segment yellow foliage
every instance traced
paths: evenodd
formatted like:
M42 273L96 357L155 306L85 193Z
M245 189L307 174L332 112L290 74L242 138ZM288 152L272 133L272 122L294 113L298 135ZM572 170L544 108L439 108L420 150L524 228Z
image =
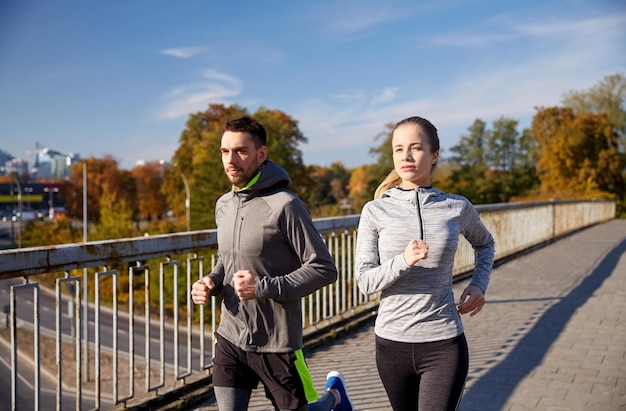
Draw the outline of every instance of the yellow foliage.
M546 198L570 199L577 198L614 198L617 190L623 186L621 171L621 159L616 149L618 138L605 114L576 113L570 108L553 107L540 110L533 119L532 132L539 145L539 156L537 168L541 181L540 196Z

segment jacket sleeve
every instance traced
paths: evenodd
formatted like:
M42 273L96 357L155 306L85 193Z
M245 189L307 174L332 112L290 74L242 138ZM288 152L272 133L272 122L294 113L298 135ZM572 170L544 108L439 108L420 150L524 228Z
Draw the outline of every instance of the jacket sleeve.
M278 220L279 229L301 261L301 266L295 270L283 276L269 277L260 277L257 283L257 298L272 298L276 300L286 300L303 297L337 280L337 269L325 243L314 225L308 210L302 201L297 198L287 203L282 210Z
M361 215L357 234L355 258L355 276L359 289L365 294L369 295L383 290L393 284L404 274L410 269L402 254L395 255L393 258L381 263L379 253L379 239L376 218L369 203L364 206Z
M461 232L471 245L474 251L475 260L473 276L469 284L476 285L486 292L490 280L490 276L493 269L495 249L494 239L482 222L476 209L467 199L463 214Z
M221 258L218 258L218 260L211 272L208 276L212 281L215 287L211 290L210 295L213 296L219 295L224 287L224 279L225 277L224 266Z

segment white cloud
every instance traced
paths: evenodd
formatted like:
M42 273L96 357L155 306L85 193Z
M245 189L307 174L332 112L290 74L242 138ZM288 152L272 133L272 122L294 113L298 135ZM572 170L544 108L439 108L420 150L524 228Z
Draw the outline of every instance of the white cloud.
M215 81L219 81L225 83L238 87L240 86L240 81L235 77L231 75L224 73L218 71L213 69L205 69L202 74L209 80Z
M373 97L371 103L376 105L390 102L394 100L399 90L399 87L385 87L379 95Z
M201 82L181 85L172 89L165 98L167 101L166 107L162 109L158 115L161 118L170 120L180 118L199 111L207 107L209 103L216 102L226 103L228 99L239 95L241 88L241 82L236 78L228 74L212 69L207 69L201 74L206 80Z
M319 26L320 32L331 34L356 34L392 22L409 18L425 7L423 6L416 6L410 3L394 4L374 0L372 1L360 1L343 1L324 3L315 3L315 10L310 13L311 19Z
M161 53L167 55L186 59L195 56L209 49L206 47L197 46L193 47L185 47L166 49L160 50Z
M476 31L469 29L459 32L446 34L429 38L420 38L417 47L484 47L499 43L510 42L520 40L539 40L543 39L553 41L557 38L569 42L587 38L591 36L595 37L600 36L609 38L625 40L626 15L607 15L607 16L573 20L556 20L552 18L541 21L521 22L519 17L509 16L498 18L491 18L489 22L480 26Z
M606 16L567 21L561 20L547 20L543 22L535 22L519 24L512 24L512 28L521 35L537 37L560 35L575 37L585 36L590 34L595 35L602 33L615 34L619 35L623 38L625 32L626 22L626 15L606 15Z
M356 91L349 91L342 93L334 93L329 96L331 99L336 100L340 102L345 103L362 100L365 96L365 94L361 89Z

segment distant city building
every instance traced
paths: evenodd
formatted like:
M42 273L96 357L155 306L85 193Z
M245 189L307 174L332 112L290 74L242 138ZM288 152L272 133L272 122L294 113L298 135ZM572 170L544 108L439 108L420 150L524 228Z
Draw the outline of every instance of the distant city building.
M31 169L29 163L19 158L16 158L7 152L0 150L0 175L7 175L14 172L20 175L27 175L34 179L38 178L51 179L68 179L72 166L81 160L80 156L75 153L64 154L50 149L45 149L38 143L36 150L29 151L30 154L34 154L34 158L30 159L35 161Z
M3 150L0 150L0 175L6 175L7 173L6 174L5 164L9 161L13 159L13 156Z
M76 163L80 161L80 157L78 154L74 153L65 154L51 149L45 149L38 153L37 157L37 161L41 170L38 174L38 176L43 176L42 171L47 174L47 177L55 179L67 179L71 173L71 169ZM49 169L45 171L45 165L49 165Z
M67 164L66 158L62 157L50 157L50 177L56 179L64 179L70 176L70 168Z
M18 158L14 158L9 160L4 163L4 173L5 175L13 173L20 175L28 175L29 171L28 167L28 163L22 159Z

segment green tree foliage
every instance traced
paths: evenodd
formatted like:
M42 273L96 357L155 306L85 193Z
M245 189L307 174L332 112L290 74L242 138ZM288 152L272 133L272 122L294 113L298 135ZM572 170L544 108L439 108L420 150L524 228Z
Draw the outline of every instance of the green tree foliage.
M539 156L537 167L541 181L541 197L565 199L575 198L623 198L624 184L622 173L623 162L618 152L618 136L613 125L606 114L575 113L571 108L552 107L539 109L532 121L532 133L539 145Z
M512 119L501 117L493 122L493 128L489 129L484 121L478 119L468 128L469 134L462 136L459 143L450 149L455 155L451 158L446 166L445 179L438 177L438 186L445 191L461 194L478 204L504 202L517 198L526 196L537 188L538 184L534 166L535 152L535 144L528 130L518 133L518 122Z
M517 131L518 121L502 117L493 122L493 129L487 135L487 149L485 155L489 172L485 176L490 177L490 186L494 188L491 198L498 202L505 202L515 197L523 197L533 191L538 185L535 169L535 145L529 130L525 129L521 134Z
M118 197L117 193L111 190L106 183L102 188L102 193L100 199L100 219L99 223L95 224L90 232L90 240L98 241L133 237L137 235L133 223L133 211L131 206L123 199ZM122 281L118 284L116 290L112 275L91 277L89 289L94 293L90 298L95 298L95 278L98 278L99 288L99 296L103 302L111 302L116 294L119 298L119 302L123 303L128 301L129 289L128 276L121 276ZM116 263L106 267L110 270L126 270L125 265L120 263Z
M343 163L339 162L334 162L328 169L327 167L314 165L306 167L307 179L311 181L311 185L300 196L310 209L312 216L319 217L335 216L341 214L340 203L346 199L347 195L347 189L350 177L350 171L344 167Z
M519 146L517 152L515 167L511 169L509 184L511 195L507 201L516 201L524 199L534 194L539 190L540 182L536 169L536 165L538 156L538 145L532 134L531 129L524 129L519 140Z
M371 165L368 169L368 176L366 177L368 181L368 188L373 196L375 190L382 181L394 168L391 144L392 144L392 134L395 123L387 123L385 126L385 130L377 134L373 139L381 141L379 145L374 147L369 150L369 154L376 158L376 162Z
M138 219L139 211L139 204L137 200L138 196L137 187L137 183L131 171L124 169L117 169L119 173L119 180L117 180L118 185L113 192L119 200L124 200L131 212L131 217L134 221Z
M68 218L62 217L52 221L48 220L34 224L29 224L23 234L24 241L28 241L31 246L44 246L62 244L78 243L82 241L82 230L72 226L71 222Z
M461 136L459 143L451 148L450 151L455 154L448 160L448 177L445 179L438 179L440 189L448 192L460 194L465 196L473 202L478 204L490 202L492 189L486 176L488 169L488 165L485 155L487 136L488 132L486 123L480 119L476 119L468 129L469 134Z
M461 166L466 166L473 169L483 170L487 168L487 161L485 157L485 153L488 135L487 126L485 122L477 118L472 125L468 128L469 134L461 136L459 143L451 148L450 151L457 154L451 158L452 162Z
M100 222L91 230L91 240L104 240L111 239L132 237L137 234L132 223L133 219L133 212L126 200L120 198L105 184L102 188L102 194L100 198Z

